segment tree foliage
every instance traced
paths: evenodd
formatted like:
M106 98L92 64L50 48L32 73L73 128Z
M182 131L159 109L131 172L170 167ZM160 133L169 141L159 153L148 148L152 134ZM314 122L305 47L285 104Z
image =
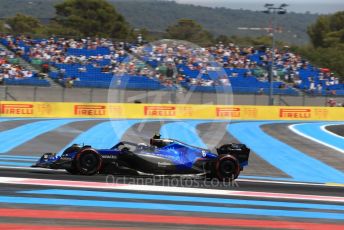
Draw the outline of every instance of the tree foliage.
M167 27L176 21L181 18L189 18L195 20L207 30L216 36L223 34L227 36L250 37L257 37L267 35L266 31L240 30L239 27L268 27L270 15L261 13L260 11L252 11L235 9L203 7L187 4L180 4L175 1L143 0L107 0L113 4L116 8L134 28L147 28L148 31L160 33L166 30ZM63 2L63 0L0 0L0 13L1 17L12 17L18 12L40 18L44 20L55 17L55 10L54 5ZM309 42L309 38L306 32L307 28L310 24L314 23L319 15L315 14L302 14L290 12L290 13L276 17L276 24L283 29L283 33L276 39L295 44L305 44Z
M315 49L312 47L308 46L306 47L293 47L294 51L299 53L304 57L311 61L311 63L318 67L323 68L330 68L331 72L334 72L343 82L344 80L344 51L343 47L327 47L329 48L320 47Z
M56 5L56 22L57 22L64 27L76 31L85 36L99 36L103 37L124 38L128 36L130 30L128 24L125 20L123 16L117 12L113 5L104 0L65 0L64 2Z
M309 27L308 32L313 46L299 47L294 49L304 56L317 66L322 67L330 68L332 72L335 72L344 82L344 11L340 11L332 15L328 15L319 17L315 23Z
M55 21L51 21L51 22L37 30L36 33L37 35L50 36L54 36L73 37L81 37L84 35L79 31L77 30L72 28L66 27L60 24Z
M213 40L213 38L210 32L203 29L201 25L190 19L179 19L176 24L169 26L166 30L168 39L169 38L181 40L184 40L201 45L211 44Z
M6 22L10 27L11 32L14 33L34 33L35 31L36 30L42 26L38 20L39 19L34 18L34 17L22 14L16 14L14 17L10 18L7 19Z
M315 24L311 25L308 29L308 33L311 39L312 43L314 47L334 47L339 45L343 45L344 41L344 11L340 11L332 15L320 16Z
M3 20L0 20L0 32L6 32L5 24Z

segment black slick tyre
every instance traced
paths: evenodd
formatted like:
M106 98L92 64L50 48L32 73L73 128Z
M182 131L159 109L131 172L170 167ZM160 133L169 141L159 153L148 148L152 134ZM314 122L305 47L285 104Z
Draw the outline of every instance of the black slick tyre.
M100 155L98 154L96 150L92 149L82 149L77 155L75 159L75 165L78 172L83 175L93 175L99 172L100 169L102 165L102 159Z

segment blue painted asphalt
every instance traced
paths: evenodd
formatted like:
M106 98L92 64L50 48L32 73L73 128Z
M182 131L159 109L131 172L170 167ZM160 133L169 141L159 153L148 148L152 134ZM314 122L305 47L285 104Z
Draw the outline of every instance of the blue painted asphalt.
M74 143L79 144L86 144L98 149L103 148L110 148L119 142L123 134L133 125L141 121L139 120L116 120L112 121L107 121L94 126L81 134L73 140L58 153L58 155L61 155L64 149Z
M271 124L275 122L270 121L268 122L245 122L230 124L228 127L228 131L233 135L241 142L247 145L256 153L261 157L290 176L297 181L303 181L321 183L333 182L338 183L344 183L344 173L335 169L320 161L307 155L280 141L270 136L261 130L260 126L266 124Z
M202 123L208 122L210 121L198 121L190 120L192 121L185 120L187 121L182 121L170 123L163 125L160 130L160 134L165 138L169 138L178 140L189 144L194 146L203 148L207 148L206 144L204 143L197 133L196 126Z
M320 123L308 123L293 125L294 128L298 131L310 137L332 146L339 149L344 150L344 138L339 136L330 134L329 132L326 132L320 128L322 126L330 124L328 122L326 123L322 122Z
M32 163L26 162L16 162L4 161L0 160L0 166L7 166L22 167L29 167L33 164Z
M20 162L34 162L40 158L38 156L35 161L35 159L30 159L22 158L24 159L18 158L14 158L2 157L0 154L0 161L6 161L13 162L11 161Z
M25 167L29 167L36 162L36 161L40 158L36 156L34 157L30 156L12 155L0 155L0 166L6 166Z
M9 196L0 196L0 203L44 205L69 206L92 207L117 208L128 209L136 209L166 211L183 211L187 212L210 213L237 214L247 215L270 216L288 217L297 218L327 219L340 220L344 220L344 213L327 212L301 211L273 209L251 208L239 208L227 207L211 206L189 205L158 203L125 202L115 201L106 201L78 199L74 199L38 198L31 197Z
M344 206L340 205L317 204L311 203L282 202L272 201L247 200L239 199L208 198L206 197L184 196L162 195L158 195L135 193L107 192L80 190L51 189L50 189L44 190L37 190L21 191L17 193L29 194L50 195L65 195L69 196L90 197L116 198L125 199L156 200L167 201L188 202L211 203L221 204L250 205L276 207L298 208L307 209L337 210L344 211Z
M264 176L251 176L243 175L239 175L239 178L244 179L249 179L264 180L281 181L291 182L295 182L295 180L293 178L283 177Z
M76 120L74 119L58 119L56 120L49 120L33 122L28 124L23 125L19 127L5 131L0 132L0 137L1 141L0 146L0 153L4 153L9 151L18 146L46 132L48 132Z
M8 121L17 120L16 118L0 118L0 122L4 122Z
M36 160L40 157L36 156L32 156L20 155L8 155L2 154L1 153L0 158L16 159L27 159Z
M259 126L263 124L279 123L272 121L265 122L243 122L232 124L226 129L241 142L247 144L250 148L264 159L290 176L292 178L279 178L267 177L261 178L253 176L249 177L242 176L241 178L268 179L277 180L296 181L322 183L332 182L339 183L344 183L344 173L337 170L324 163L305 154L277 140L263 132ZM94 126L81 134L73 140L66 147L74 143L91 145L96 148L110 148L120 140L125 131L135 124L143 120L121 120L105 121ZM57 128L72 121L84 120L86 119L50 119L52 120L37 121L6 131L0 132L0 137L2 141L0 144L0 153L6 152L34 138L39 135ZM163 137L177 139L195 146L208 148L198 135L196 126L202 123L212 122L208 120L186 120L184 121L177 121L163 125L160 131ZM0 155L0 165L12 165L23 166L25 158L20 156L12 156L8 158L4 155ZM310 135L312 123L302 126ZM318 132L312 131L312 135L320 135L323 139L325 134L313 134ZM342 146L343 142L335 141L336 146ZM0 122L19 119L8 119L0 119ZM28 159L36 159L25 156ZM328 123L318 123L323 125ZM65 149L64 147L59 154Z

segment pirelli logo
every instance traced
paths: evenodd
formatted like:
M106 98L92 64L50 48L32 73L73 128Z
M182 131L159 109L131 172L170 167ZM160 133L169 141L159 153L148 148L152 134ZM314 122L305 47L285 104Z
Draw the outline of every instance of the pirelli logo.
M298 119L299 118L303 119L307 118L311 118L311 109L285 109L281 108L280 110L279 117L282 118L294 118Z
M115 116L121 116L122 114L122 108L119 106L111 106L111 105L108 107L108 111L109 115L117 117Z
M21 115L29 115L33 114L33 107L35 107L31 104L1 104L1 113L4 114Z
M75 115L92 116L102 116L106 114L106 106L102 105L75 105L74 108L74 113Z
M224 108L219 107L217 108L216 109L216 116L219 117L240 117L240 112L241 114L240 108Z
M145 106L144 108L144 112L145 116L169 116L171 117L176 116L176 107L174 106Z

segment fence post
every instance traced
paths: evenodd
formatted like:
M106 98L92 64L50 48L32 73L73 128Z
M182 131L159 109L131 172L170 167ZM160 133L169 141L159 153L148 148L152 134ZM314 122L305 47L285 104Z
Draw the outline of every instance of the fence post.
M302 105L305 106L306 102L305 94L303 91L302 98Z
M37 88L35 85L33 95L33 101L36 102L37 96Z
M328 98L328 94L325 95L325 99L324 106L326 107L327 106Z
M122 98L121 97L122 93L121 95L121 89L118 88L117 92L118 96L117 99L118 97L118 101L116 102L121 103L122 103Z
M147 89L145 92L146 96L145 103L148 104L148 100L149 92Z
M89 94L90 92L90 95L89 102L93 102L93 90L95 89L91 88Z
M8 86L5 86L5 101L9 100L8 99Z
M61 93L61 101L64 102L65 102L65 87L63 87L61 91L62 95Z
M170 95L170 99L172 103L172 104L176 104L176 90L172 90Z

